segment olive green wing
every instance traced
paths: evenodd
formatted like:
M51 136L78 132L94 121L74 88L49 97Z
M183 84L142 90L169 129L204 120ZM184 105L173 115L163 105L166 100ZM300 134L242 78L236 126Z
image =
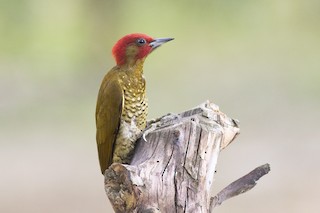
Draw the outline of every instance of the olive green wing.
M112 75L116 74L112 72L106 75L101 85L98 97L96 109L96 137L99 159L101 171L104 175L105 170L112 164L112 159L114 147L119 128L121 116L123 105L123 91L117 79Z

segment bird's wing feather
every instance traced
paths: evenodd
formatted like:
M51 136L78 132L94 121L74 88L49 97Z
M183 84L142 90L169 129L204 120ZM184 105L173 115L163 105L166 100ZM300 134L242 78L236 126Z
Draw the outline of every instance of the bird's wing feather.
M102 174L112 163L112 158L114 146L118 132L119 128L122 110L123 104L123 91L118 81L110 75L107 74L104 79L101 85L98 97L96 111L96 129L97 127L96 138L100 165Z

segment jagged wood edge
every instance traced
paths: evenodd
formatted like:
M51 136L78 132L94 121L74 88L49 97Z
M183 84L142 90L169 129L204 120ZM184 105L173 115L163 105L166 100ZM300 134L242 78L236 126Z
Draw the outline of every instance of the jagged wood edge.
M226 187L222 190L216 195L210 199L210 207L209 212L211 213L215 207L219 206L220 205L225 201L231 198L246 192L253 188L257 183L258 180L263 176L267 174L270 170L270 166L269 164L265 164L256 168L247 174L233 182Z
M247 191L253 188L256 184L259 179L270 171L270 167L268 163L255 169L246 175L242 177L230 184L222 190L215 196L211 197L209 207L209 212L212 212L215 207L221 205L224 201ZM178 119L189 117L196 114L200 114L204 115L204 107L208 105L205 103L195 108L181 113L177 115L172 113L171 116L166 115L150 122L150 124L154 123L158 123L155 129L156 131L171 125ZM136 205L135 201L138 197L140 193L132 188L128 190L131 191L133 204L131 202L132 207ZM124 169L123 165L117 165L113 165L116 170L120 170ZM129 179L125 178L127 180L121 180L130 185L132 184ZM232 119L232 120L237 127L237 121ZM230 144L226 144L222 149L228 145ZM166 117L170 119L162 119ZM118 169L115 168L119 166ZM115 181L118 182L119 180Z

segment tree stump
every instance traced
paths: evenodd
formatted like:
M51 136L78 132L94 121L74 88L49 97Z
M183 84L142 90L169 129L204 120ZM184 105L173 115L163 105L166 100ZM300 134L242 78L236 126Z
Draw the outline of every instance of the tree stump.
M147 127L146 140L142 136L137 142L134 155L130 165L114 163L105 171L105 189L108 197L116 213L135 212L143 213L160 212L164 213L179 212L212 212L215 206L219 205L225 200L251 189L259 178L267 173L270 169L268 164L259 167L247 175L232 183L215 196L210 197L210 191L220 151L229 145L239 133L239 126L238 121L230 118L220 111L218 106L208 101L193 109L179 114L170 114L154 121Z

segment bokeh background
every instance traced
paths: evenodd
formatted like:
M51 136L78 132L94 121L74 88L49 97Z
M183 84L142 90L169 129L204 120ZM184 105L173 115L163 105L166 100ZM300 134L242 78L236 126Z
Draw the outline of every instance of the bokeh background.
M95 122L94 117L96 97L103 75L115 65L111 53L112 45L123 35L134 32L141 32L157 37L172 37L176 39L154 52L145 63L145 72L151 119L170 112L181 112L197 105L208 99L219 105L221 110L241 122L241 133L237 140L221 153L214 185L215 193L234 180L258 166L267 162L271 164L272 172L260 180L256 188L249 192L226 202L215 211L219 213L234 212L289 212L293 213L308 212L319 212L320 168L320 132L319 128L320 110L320 1L314 0L248 0L236 1L232 0L136 1L125 0L119 1L83 0L56 1L42 0L11 0L0 3L0 163L0 212L11 213L22 212L35 213L78 212L112 212L104 192L102 175L99 170L95 140Z

